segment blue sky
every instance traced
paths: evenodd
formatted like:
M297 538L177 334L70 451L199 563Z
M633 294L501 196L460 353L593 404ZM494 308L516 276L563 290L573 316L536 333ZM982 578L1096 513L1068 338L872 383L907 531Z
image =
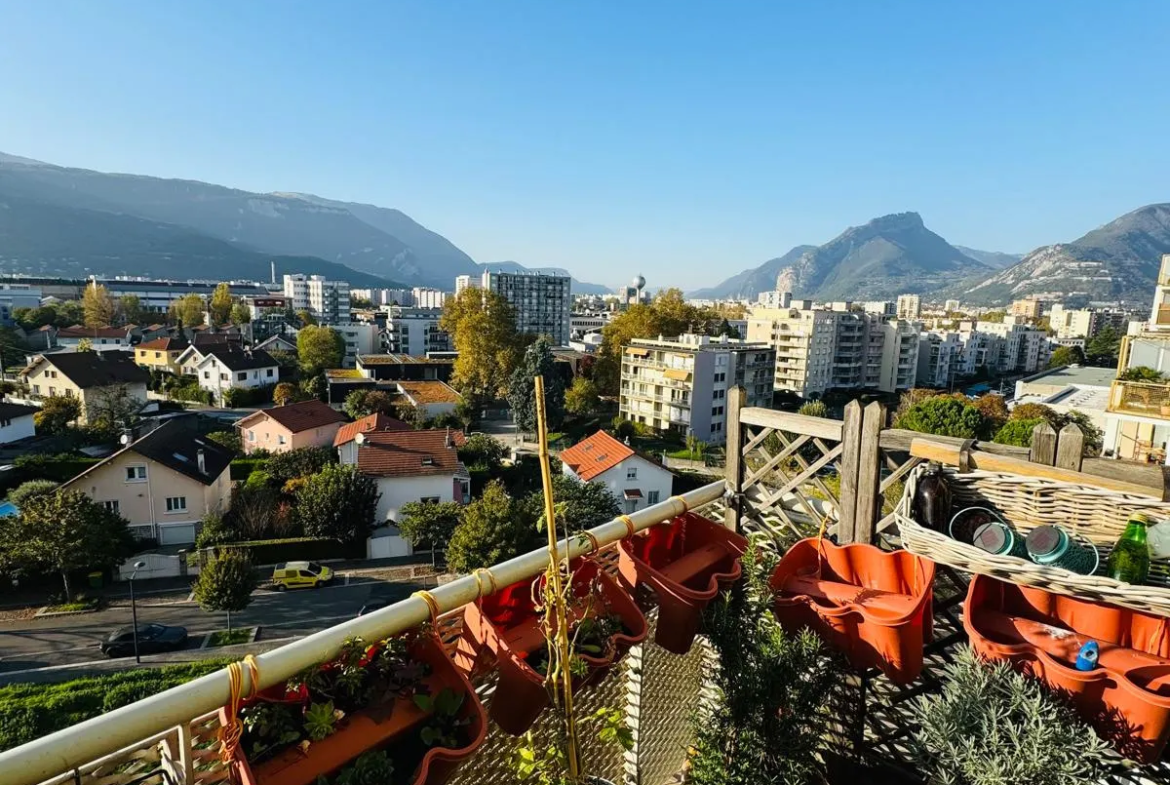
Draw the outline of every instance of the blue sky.
M1169 116L1164 32L1170 28L1170 2L888 2L884 3L470 2L159 2L0 0L0 150L71 166L196 179L260 191L294 190L397 207L455 242L478 260L566 266L582 279L612 285L641 270L652 285L706 285L805 243L820 243L879 214L913 209L953 244L1021 252L1049 242L1066 241L1144 203L1170 200Z

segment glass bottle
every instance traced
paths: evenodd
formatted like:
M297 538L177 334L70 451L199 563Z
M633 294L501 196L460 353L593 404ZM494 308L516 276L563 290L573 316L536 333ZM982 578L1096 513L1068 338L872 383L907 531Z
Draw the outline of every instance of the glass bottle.
M946 533L952 504L952 491L940 465L932 463L922 477L918 481L914 499L915 515L918 522L927 528Z
M1108 576L1119 581L1134 584L1141 584L1147 579L1150 566L1150 554L1147 539L1147 528L1152 522L1149 516L1142 513L1134 513L1129 519L1123 533L1114 546L1109 558L1107 572Z

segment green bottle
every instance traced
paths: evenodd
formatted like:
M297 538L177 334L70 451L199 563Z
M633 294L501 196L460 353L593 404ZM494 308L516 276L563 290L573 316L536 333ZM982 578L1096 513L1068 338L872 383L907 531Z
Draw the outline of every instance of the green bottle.
M1141 584L1147 579L1150 565L1150 555L1147 540L1147 526L1153 522L1150 517L1141 513L1135 513L1129 519L1122 535L1115 545L1109 557L1107 571L1108 576L1116 580L1133 584Z

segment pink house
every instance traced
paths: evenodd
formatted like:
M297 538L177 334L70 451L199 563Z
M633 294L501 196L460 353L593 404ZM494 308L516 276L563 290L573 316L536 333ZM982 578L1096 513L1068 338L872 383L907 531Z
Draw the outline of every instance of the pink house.
M242 444L246 454L262 450L274 453L286 452L305 447L332 447L337 432L345 421L343 415L318 400L311 400L258 411L241 419L236 425L240 430Z

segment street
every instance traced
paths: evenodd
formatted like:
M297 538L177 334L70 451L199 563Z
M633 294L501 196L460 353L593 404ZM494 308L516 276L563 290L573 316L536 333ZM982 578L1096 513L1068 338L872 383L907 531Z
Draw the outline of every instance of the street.
M232 627L261 626L260 640L305 635L354 616L370 598L398 600L423 587L423 583L389 582L366 576L351 576L346 586L346 575L338 575L337 585L316 589L304 589L279 593L266 588L257 589L247 610L232 615ZM13 622L0 622L0 673L104 659L97 646L115 627L131 624L131 607L120 603L99 612L68 616L57 616ZM226 628L226 614L204 612L192 601L173 595L163 598L143 597L137 606L139 624L154 622L187 627L190 636L188 648L196 648L201 644L203 633ZM215 649L208 649L207 656L215 656Z

